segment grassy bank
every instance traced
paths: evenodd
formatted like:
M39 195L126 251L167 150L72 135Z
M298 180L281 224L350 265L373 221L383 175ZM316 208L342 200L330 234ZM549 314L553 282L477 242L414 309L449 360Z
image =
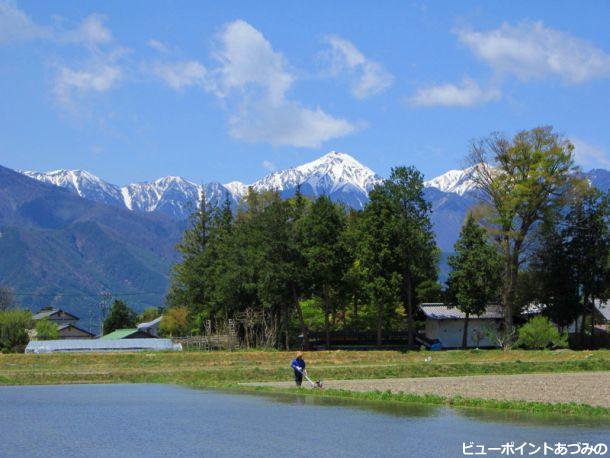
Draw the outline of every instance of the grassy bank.
M201 387L238 388L240 382L273 381L289 380L292 376L288 366L294 354L285 352L242 351L238 352L211 352L83 354L11 355L0 355L0 385L87 383L172 383ZM576 352L568 350L552 351L472 351L440 352L350 351L313 352L305 355L313 376L326 380L454 376L489 374L511 374L592 371L610 371L610 350ZM573 405L552 405L541 403L525 403L493 401L382 393L357 393L325 390L321 393L307 393L315 395L367 398L396 402L416 402L465 406L473 404L480 407L509 408L529 411L549 409L555 412L583 413L584 407ZM586 414L610 416L607 409L592 408ZM433 358L428 363L424 360L429 356Z
M295 395L313 396L325 398L348 399L363 401L389 402L397 404L419 404L460 408L493 409L516 411L543 416L548 415L566 415L601 419L610 421L610 409L606 408L573 403L549 403L526 401L511 401L457 397L447 397L432 395L420 395L404 393L394 393L387 391L383 392L379 391L363 392L331 389L317 390L306 390L293 388L287 389L279 389L271 387L246 387L241 390L262 393L291 393Z
M169 383L198 383L203 386L229 386L248 381L277 381L290 379L291 375L288 366L294 354L285 352L244 351L240 352L122 353L109 354L73 353L38 355L27 354L0 355L0 384L10 385L30 384L156 382ZM514 374L544 372L565 372L610 370L610 351L605 350L581 352L562 350L558 351L453 351L432 353L380 351L352 352L343 351L313 352L306 355L308 366L316 377L328 380L404 377L426 377L489 374ZM429 355L433 359L428 362L423 360Z

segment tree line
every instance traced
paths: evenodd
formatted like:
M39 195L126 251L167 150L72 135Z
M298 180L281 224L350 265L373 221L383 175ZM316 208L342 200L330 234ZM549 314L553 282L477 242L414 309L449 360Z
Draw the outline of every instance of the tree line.
M221 208L211 208L203 197L179 246L183 261L175 266L167 300L170 306L187 306L195 328L201 328L204 320L232 316L247 309L265 309L281 331L275 344L287 348L296 334L300 334L306 342L311 329L323 331L328 346L332 329L374 330L380 343L385 330L398 326L406 316L411 343L413 338L415 304L422 298L419 287L436 284L438 254L430 221L430 207L423 197L423 176L414 167L398 167L392 170L390 177L371 191L370 200L362 211L351 210L325 196L312 200L305 198L298 189L293 197L283 200L277 191L254 192L251 188L234 216L228 201Z
M432 209L424 197L423 175L413 167L394 167L389 177L374 187L363 210L350 209L323 196L309 200L297 189L292 197L283 199L277 191L256 192L251 188L235 213L228 202L213 209L202 196L178 247L182 260L173 267L165 310L149 310L146 319L163 313L162 329L165 335L175 336L204 331L208 322L233 318L247 311L263 312L278 331L273 345L287 349L300 335L306 344L311 332L321 333L329 347L333 330L372 332L380 345L388 331L404 330L413 346L421 302L444 302L459 308L466 316L463 341L467 340L468 318L482 315L491 302L503 309L504 323L498 338L506 348L516 342L515 320L537 307L563 331L580 316L578 331L582 342L595 332L595 303L610 297L610 196L591 187L574 164L573 144L549 127L540 127L508 137L496 134L472 143L469 159L478 203L470 210L448 263L451 270L444 284L439 281L439 254L430 220ZM116 302L105 325L105 333L134 323L135 316L124 303ZM0 339L12 339L12 310L0 312ZM9 290L0 293L0 310L13 300Z
M282 332L275 345L287 348L297 334L307 341L310 331L323 331L328 346L332 330L374 331L378 345L388 330L406 329L410 346L414 341L418 302L443 301L460 308L468 317L481 315L490 302L499 303L504 313L503 343L508 346L515 341L514 319L524 307L544 303L544 313L560 326L566 326L581 314L593 314L593 301L608 298L609 270L608 197L581 180L574 162L572 144L548 126L521 132L510 138L496 133L471 145L472 180L476 183L479 202L469 213L448 263L452 270L444 286L438 282L439 250L436 246L430 218L432 209L424 197L423 175L413 167L393 167L389 178L374 187L363 210L353 210L322 196L312 200L303 196L298 188L293 196L284 200L277 191L256 192L251 188L234 214L227 200L220 208L211 208L203 195L179 246L183 261L174 266L167 302L169 307L187 307L191 330L201 330L206 319L230 318L245 310L266 310Z

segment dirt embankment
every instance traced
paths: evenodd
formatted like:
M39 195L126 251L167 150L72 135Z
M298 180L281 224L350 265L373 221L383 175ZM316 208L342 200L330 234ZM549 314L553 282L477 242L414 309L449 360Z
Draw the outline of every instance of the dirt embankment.
M555 403L577 403L610 408L610 372L581 372L573 373L524 374L514 375L486 375L451 377L405 378L362 380L330 380L324 382L324 387L330 389L340 389L356 391L384 391L389 390L396 393L400 392L423 395L429 394L447 397L461 396L462 397L501 400L516 400ZM293 382L270 382L251 385L262 385L282 387L294 386Z

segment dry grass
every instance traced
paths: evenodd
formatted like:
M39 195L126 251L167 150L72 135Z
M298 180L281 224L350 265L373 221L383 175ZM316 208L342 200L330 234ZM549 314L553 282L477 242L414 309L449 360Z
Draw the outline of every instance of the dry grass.
M241 351L237 352L209 352L117 353L111 354L73 353L38 355L24 354L0 355L0 384L74 383L79 382L152 382L197 384L203 386L228 386L247 381L266 381L290 379L291 375L288 365L293 356L292 352ZM315 375L326 380L336 379L370 379L400 377L423 377L454 376L493 373L498 374L511 374L541 372L566 372L596 370L610 370L610 351L605 350L580 352L567 350L551 351L492 351L409 352L383 351L349 351L311 352L306 354L307 365ZM431 357L431 361L425 362L426 357Z

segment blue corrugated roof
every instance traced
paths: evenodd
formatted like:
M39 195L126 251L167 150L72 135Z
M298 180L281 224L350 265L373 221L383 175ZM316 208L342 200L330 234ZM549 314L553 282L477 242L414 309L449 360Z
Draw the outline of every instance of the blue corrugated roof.
M182 350L181 344L174 344L171 339L145 339L122 339L114 340L92 339L70 339L39 341L30 341L25 350L26 353L74 352L95 352L118 351L134 351L157 350Z

